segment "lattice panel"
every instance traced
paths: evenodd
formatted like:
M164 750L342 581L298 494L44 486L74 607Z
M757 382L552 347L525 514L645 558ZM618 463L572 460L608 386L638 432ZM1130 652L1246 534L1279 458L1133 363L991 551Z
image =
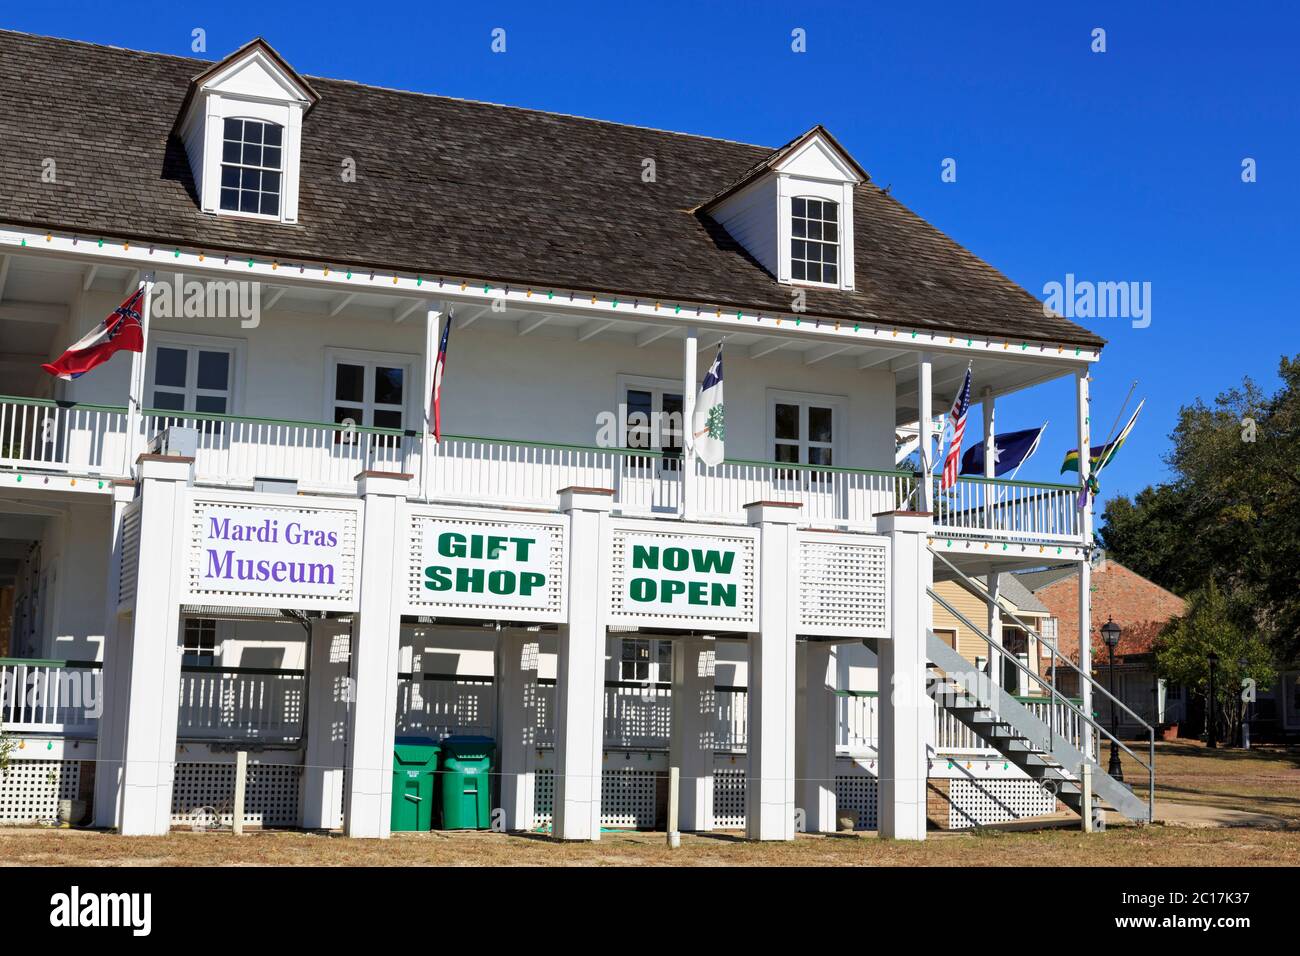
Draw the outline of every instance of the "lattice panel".
M171 821L173 826L214 825L233 826L233 804L236 766L232 763L178 763L175 769ZM249 764L246 788L244 822L246 826L297 826L300 822L299 802L301 767L294 764Z
M508 522L450 515L432 515L415 512L411 515L408 545L408 589L406 614L427 614L433 611L440 615L471 619L506 620L522 622L564 622L567 606L565 582L567 525L562 522ZM507 594L468 594L451 590L436 593L425 586L426 548L441 528L469 529L474 534L512 536L524 532L546 535L551 543L548 552L540 561L524 566L506 562L484 562L480 565L487 573L496 570L518 572L521 567L545 569L546 585L543 600L513 599Z
M835 785L837 817L851 813L855 814L855 830L878 830L878 778L867 774L849 774L835 776Z
M803 535L799 547L800 563L799 633L823 635L886 636L888 624L888 552L886 543L862 544L838 543L816 535Z
M193 500L189 516L189 552L186 603L263 607L291 606L302 609L348 610L355 607L358 557L358 511L354 509L297 507L224 500ZM232 570L232 578L219 584L204 577L209 548L222 553L231 549L231 568L241 569L240 560L255 564L284 563L278 574L283 579L239 580L237 570ZM207 539L209 517L230 518L232 525L245 514L249 525L260 525L269 520L275 522L277 540L270 544ZM290 523L300 524L304 529L327 530L339 537L335 547L293 544L286 540ZM333 574L333 583L311 582L311 577L322 577L317 565L329 565ZM242 568L259 577L270 567Z
M58 813L58 801L76 799L80 784L81 762L74 760L15 760L10 761L7 773L0 777L0 823L6 824L56 821Z
M675 627L701 626L724 631L751 631L757 628L757 536L736 534L734 529L723 529L705 534L687 534L662 530L644 525L616 525L612 530L610 551L608 556L611 621L620 625ZM688 608L665 607L657 603L633 601L628 594L629 576L627 559L631 551L631 541L640 544L653 543L662 548L709 549L720 546L737 551L732 575L726 575L725 582L737 584L735 606L726 608L703 608L692 614ZM694 574L693 579L704 581L721 580L714 572Z
M118 605L133 605L135 600L138 568L140 521L140 503L138 499L124 509L121 528L121 563L119 569L118 592Z
M949 826L953 829L969 828L974 826L1005 822L1026 817L1049 815L1056 811L1056 798L1032 780L1024 779L975 780L965 779L952 779L949 786Z
M656 775L654 771L619 769L602 772L602 801L601 826L623 828L653 828L656 821ZM552 826L556 783L554 770L542 769L535 773L533 828L546 828Z
M744 767L715 768L714 783L714 801L713 812L715 829L744 829L746 825L746 807L747 773Z

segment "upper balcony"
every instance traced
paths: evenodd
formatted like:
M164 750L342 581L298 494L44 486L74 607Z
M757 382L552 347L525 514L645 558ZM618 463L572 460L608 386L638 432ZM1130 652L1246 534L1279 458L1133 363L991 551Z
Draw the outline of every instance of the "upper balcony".
M918 472L895 467L898 428L945 406L971 363L979 402L1076 372L1085 360L1045 346L863 328L857 336L809 316L767 316L762 325L733 314L537 294L525 306L512 289L485 292L449 283L432 300L373 283L349 292L342 277L298 279L296 268L256 281L261 313L253 325L232 317L195 319L154 312L144 366L143 414L131 421L125 402L130 361L123 355L72 383L54 383L38 367L113 309L140 272L116 261L90 262L90 243L55 257L29 248L8 255L8 287L0 304L0 361L15 371L0 402L0 469L18 476L108 479L128 475L136 453L163 428L182 426L197 433L196 481L205 485L250 489L258 476L294 480L303 494L354 494L356 474L367 469L410 473L412 498L498 507L555 508L558 490L571 485L612 488L619 514L742 523L745 504L757 500L797 501L805 528L867 530L881 511L923 508L929 495ZM962 477L951 490L931 492L937 535L957 542L1080 545L1084 530L1074 485ZM715 468L680 454L680 415L720 342L725 342L727 459ZM437 340L425 317L454 311L439 444L425 434L427 385ZM159 284L177 279L159 271Z

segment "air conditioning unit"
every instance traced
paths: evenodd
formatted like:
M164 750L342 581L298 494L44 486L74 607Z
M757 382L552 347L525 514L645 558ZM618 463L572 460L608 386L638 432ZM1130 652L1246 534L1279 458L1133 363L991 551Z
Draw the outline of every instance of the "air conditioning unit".
M155 435L149 444L149 453L168 456L195 458L197 451L197 430L191 427L169 426Z

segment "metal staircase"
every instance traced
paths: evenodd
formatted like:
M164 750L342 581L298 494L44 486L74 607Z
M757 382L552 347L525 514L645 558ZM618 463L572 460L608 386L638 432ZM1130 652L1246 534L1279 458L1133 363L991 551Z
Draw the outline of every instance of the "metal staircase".
M1077 673L1080 682L1109 699L1112 705L1128 713L1149 735L1148 755L1145 760L1092 716L1059 692L1055 686L990 640L987 634L931 588L928 595L990 646L989 661L1006 658L1040 688L1049 719L1045 720L993 682L991 678L932 632L928 634L927 653L936 670L927 691L952 716L1077 813L1084 814L1083 766L1089 766L1094 826L1102 827L1102 803L1134 822L1149 823L1153 818L1153 802L1140 799L1124 784L1110 776L1091 756L1101 752L1101 737L1109 739L1147 772L1150 796L1154 794L1154 729L1057 651L1056 647L1003 607L1002 613L1051 650L1053 676L1061 664ZM938 552L933 555L974 586L973 590L988 602L993 600Z

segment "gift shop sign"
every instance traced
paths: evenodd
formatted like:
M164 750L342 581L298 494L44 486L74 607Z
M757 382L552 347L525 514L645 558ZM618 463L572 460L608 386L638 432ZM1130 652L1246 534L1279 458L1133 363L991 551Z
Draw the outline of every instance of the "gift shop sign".
M557 582L552 580L553 529L529 525L497 525L485 528L484 524L432 522L425 526L422 555L422 589L425 600L462 605L543 608L550 607Z

